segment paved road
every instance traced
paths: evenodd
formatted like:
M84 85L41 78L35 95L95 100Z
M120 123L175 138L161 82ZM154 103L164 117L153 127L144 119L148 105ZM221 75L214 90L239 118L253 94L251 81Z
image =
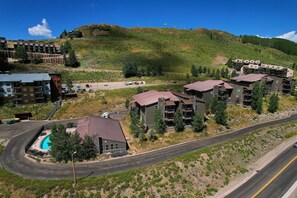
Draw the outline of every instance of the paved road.
M80 177L85 177L91 175L98 175L127 170L133 168L145 166L158 163L194 150L228 140L246 133L265 127L297 119L297 115L290 116L292 117L260 124L242 129L232 133L214 137L201 139L169 147L154 151L141 154L122 157L109 160L84 164L76 164L77 175ZM37 163L24 157L25 153L25 147L35 134L39 127L37 127L11 139L1 156L1 163L4 168L16 174L31 178L55 179L72 177L72 170L70 164L51 164Z
M297 159L294 158L297 156L297 149L295 148L291 147L287 149L276 158L259 172L253 177L244 184L228 195L226 198L238 198L253 197L254 195L258 198L267 198L282 197L286 192L293 184L297 179ZM285 166L292 160L293 160L289 166ZM272 180L272 178L276 178Z

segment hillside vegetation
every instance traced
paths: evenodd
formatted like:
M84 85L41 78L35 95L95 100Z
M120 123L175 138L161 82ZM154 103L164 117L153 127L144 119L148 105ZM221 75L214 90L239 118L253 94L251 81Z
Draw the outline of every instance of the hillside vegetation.
M162 65L165 72L189 72L193 64L210 66L214 67L218 65L225 64L230 57L248 59L258 59L265 63L291 66L297 59L297 55L290 55L276 49L247 43L242 43L240 38L225 32L214 30L201 29L189 30L162 28L123 28L118 26L102 25L90 25L77 28L83 33L84 38L71 40L71 44L75 49L82 66L96 68L112 70L122 69L123 66L128 63L134 63L140 66L157 65Z

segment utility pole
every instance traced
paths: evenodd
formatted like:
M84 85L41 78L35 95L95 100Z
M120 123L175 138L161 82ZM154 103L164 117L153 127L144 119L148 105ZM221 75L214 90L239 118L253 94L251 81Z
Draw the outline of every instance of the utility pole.
M76 175L74 161L74 154L76 154L76 151L71 154L72 162L73 173L74 181L73 186L75 187L77 183L76 179Z

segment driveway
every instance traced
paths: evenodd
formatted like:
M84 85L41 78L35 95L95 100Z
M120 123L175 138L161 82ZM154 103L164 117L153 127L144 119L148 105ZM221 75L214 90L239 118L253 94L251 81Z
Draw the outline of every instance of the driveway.
M130 156L126 156L104 161L100 161L89 163L76 163L76 171L78 177L83 177L91 175L101 175L114 172L124 171L133 168L146 166L158 163L204 147L229 140L252 131L265 127L290 121L293 121L297 119L297 115L292 115L291 117L264 123L241 129L231 133L209 138L206 138L175 145L157 150ZM19 132L20 135L13 137L6 147L1 156L1 165L7 170L19 175L30 178L55 179L72 177L72 169L71 164L50 164L40 163L30 160L25 157L25 147L32 139L40 127L36 127L23 133Z

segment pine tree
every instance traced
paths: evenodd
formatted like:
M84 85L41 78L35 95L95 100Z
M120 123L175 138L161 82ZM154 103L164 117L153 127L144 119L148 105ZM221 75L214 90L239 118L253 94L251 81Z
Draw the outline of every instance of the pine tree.
M218 104L218 99L216 97L212 97L210 105L210 112L214 114L216 112Z
M137 65L129 63L130 64L126 64L123 68L123 73L125 77L125 78L134 77L132 76L137 76L138 72L138 68Z
M198 132L202 130L204 127L203 117L198 113L196 113L193 119L192 125L194 132Z
M72 48L70 41L66 41L65 43L60 46L61 53L64 54L68 54Z
M94 143L91 137L89 136L85 136L82 141L82 151L84 158L84 159L88 160L89 159L94 159L96 156L96 148Z
M193 63L191 70L191 72L192 76L197 77L198 75L198 71L195 65Z
M174 115L174 124L175 130L176 132L180 132L184 130L183 117L183 116L180 110L178 108Z
M201 64L198 68L198 74L202 74L202 70L203 71Z
M154 128L156 131L156 132L161 134L165 132L166 129L166 125L163 118L161 111L158 109L156 109L154 113L153 119L154 121Z
M69 143L69 135L66 131L65 127L63 125L59 125L58 127L55 125L53 125L51 129L52 133L51 131L50 140L52 141L48 144L52 147L51 148L49 151L49 152L54 159L59 162L63 161L67 163L70 159L71 161L71 147Z
M263 103L264 87L266 86L263 86L260 82L256 82L253 87L252 99L252 103L251 105L253 110L256 110L257 113L260 114L262 113Z
M202 73L205 74L206 74L207 70L206 66L204 66L203 69Z
M215 80L220 80L220 71L221 70L217 69L214 77Z
M215 114L215 120L217 124L227 125L225 124L227 124L227 120L226 105L224 102L219 102L217 106L217 108Z
M229 58L226 64L225 65L229 66L227 67L232 67L233 65L232 58Z
M235 77L236 75L236 70L233 70L231 74L231 77Z
M210 76L211 74L210 69L211 68L207 68L207 76L211 77Z
M75 52L72 48L69 52L69 56L65 64L65 66L77 67L81 65L80 64L77 60Z
M269 100L269 104L268 109L269 112L273 113L277 111L279 107L279 99L277 94L272 94Z
M74 156L73 154L73 158L75 161L79 160L77 161L82 161L84 158L83 148L81 143L82 141L82 140L79 134L77 132L73 134L70 134L69 141L69 153L71 154L75 152L77 153Z
M220 72L220 76L224 78L225 78L225 72L224 68L221 68Z
M142 131L139 136L139 142L142 143L146 141L147 141L147 139L144 133Z
M158 136L157 138L156 131L153 129L151 129L149 133L149 138L148 138L151 142L155 142L153 141L157 140Z

